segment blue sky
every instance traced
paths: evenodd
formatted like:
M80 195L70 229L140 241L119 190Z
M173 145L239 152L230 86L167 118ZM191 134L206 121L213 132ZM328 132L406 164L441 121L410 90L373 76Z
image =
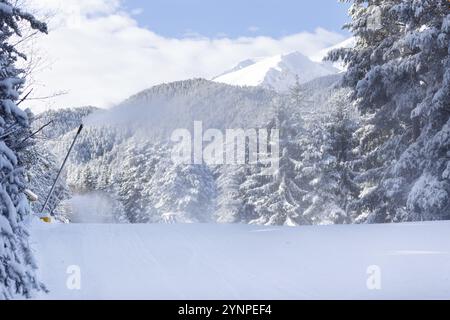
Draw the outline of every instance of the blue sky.
M348 19L347 14L348 4L340 3L336 0L188 0L125 0L124 5L128 11L136 10L135 18L141 26L146 27L164 36L179 38L189 35L197 34L208 37L218 37L225 36L235 38L241 36L256 36L261 35L275 37L280 37L303 31L314 31L318 26L333 31L348 34L340 28Z

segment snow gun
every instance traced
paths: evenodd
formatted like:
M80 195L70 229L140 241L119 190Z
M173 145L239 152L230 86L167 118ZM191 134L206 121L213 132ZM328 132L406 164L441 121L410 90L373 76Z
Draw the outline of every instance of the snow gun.
M45 222L46 223L51 223L52 221L51 214L47 214L46 215L45 210L52 196L60 177L63 170L66 164L80 134L83 129L83 124L81 124L68 151L60 169L59 170L55 180L43 206L39 217L40 217L41 221ZM28 195L29 199L31 198Z

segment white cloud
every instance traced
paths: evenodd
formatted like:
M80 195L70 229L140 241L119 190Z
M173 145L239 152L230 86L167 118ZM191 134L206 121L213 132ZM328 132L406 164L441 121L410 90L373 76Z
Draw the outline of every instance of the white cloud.
M261 29L259 27L255 26L250 26L248 29L248 31L252 32L255 33L253 32L257 32Z
M120 0L33 0L33 6L43 10L56 12L50 23L51 32L37 41L41 53L45 54L51 62L51 67L37 72L34 76L37 82L46 86L37 86L33 93L37 96L44 96L57 91L68 91L68 94L51 100L32 102L32 108L37 111L49 108L90 105L108 107L123 100L134 93L160 83L197 77L212 78L240 62L251 57L269 56L298 50L307 55L312 55L324 48L342 41L344 36L319 28L313 33L304 32L277 39L269 37L244 37L233 39L221 37L211 38L192 36L181 39L163 37L138 25L132 14L122 10Z

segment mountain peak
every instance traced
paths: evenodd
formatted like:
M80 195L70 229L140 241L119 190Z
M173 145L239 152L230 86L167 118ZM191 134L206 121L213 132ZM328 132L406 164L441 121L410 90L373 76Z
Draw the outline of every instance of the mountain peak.
M293 86L298 78L300 83L305 83L316 78L338 73L338 70L331 66L313 61L306 56L299 52L295 51L287 54L282 54L262 59L249 59L239 63L236 67L212 80L216 82L239 86L260 86L280 92L286 92Z

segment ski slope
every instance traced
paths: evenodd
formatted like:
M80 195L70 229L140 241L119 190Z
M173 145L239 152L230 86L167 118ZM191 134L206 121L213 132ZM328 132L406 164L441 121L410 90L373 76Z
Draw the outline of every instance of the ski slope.
M396 299L400 298L411 299L450 299L450 222L385 225L363 225L285 228L238 225L209 225L205 224L175 225L46 224L35 221L31 229L31 244L39 262L41 278L50 290L49 295L41 294L38 299ZM79 265L81 290L70 290L66 287L68 266ZM374 277L372 265L379 269L376 275L381 290L369 290L366 282Z

